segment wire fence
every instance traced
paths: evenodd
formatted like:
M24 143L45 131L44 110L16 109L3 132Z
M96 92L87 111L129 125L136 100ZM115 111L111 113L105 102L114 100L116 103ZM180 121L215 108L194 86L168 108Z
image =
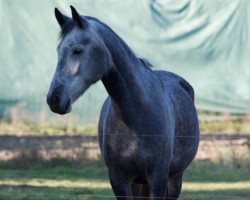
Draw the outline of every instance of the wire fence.
M42 194L44 193L40 193L22 192L23 193L17 192L7 192L3 191L5 192L1 192L0 197L4 194L15 195L20 195L25 196L23 195L30 196L35 196L39 197L44 196L42 197L50 196L57 197L57 198L61 196L62 197L71 197L77 199L75 200L86 199L103 199L114 200L117 198L124 198L133 199L133 197L131 196L115 196L117 197L110 195L96 195L72 194L64 194L50 193ZM229 200L246 200L249 198L247 197L238 196L230 197L232 196L213 195L208 195L206 198L206 195L198 196L200 195L194 195L192 196L179 197L178 199L181 200L205 200L209 198L209 199L213 199L224 200L222 199ZM135 198L138 199L143 199L143 200L147 199L151 200L151 198L149 197L139 197L139 196ZM164 198L164 200L173 200L177 198L166 197L168 198ZM154 197L155 200L163 200L163 197Z
M114 135L132 137L152 137L152 136L156 137L177 138L198 138L201 140L229 140L246 139L250 139L250 134L244 133L246 134L200 134L199 136L193 135L175 135L169 136L162 134L138 134L118 133L107 133L104 135L110 136ZM20 135L27 136L35 136L39 137L39 134L41 134L40 137L45 137L48 132L45 131L41 132L32 131L20 130L22 131L14 130L0 130L1 137L6 136L12 135L13 136L22 136ZM89 135L82 132L69 132L60 130L58 131L49 131L49 136L50 135L54 137L67 136L67 135L72 136L76 136L80 137L81 136L86 137L86 136L94 138L96 138L98 133L96 133L96 136L89 136ZM45 135L42 134L44 133Z

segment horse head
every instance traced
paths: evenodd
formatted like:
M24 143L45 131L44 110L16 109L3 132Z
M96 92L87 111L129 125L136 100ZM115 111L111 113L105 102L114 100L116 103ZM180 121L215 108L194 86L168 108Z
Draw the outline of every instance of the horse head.
M53 77L47 97L47 103L52 111L59 114L65 114L71 111L72 105L89 87L91 85L101 79L107 68L109 55L106 47L102 39L98 33L97 29L98 24L83 16L79 15L75 8L71 5L72 18L65 16L55 7L55 16L61 28L61 41L57 47L58 59L56 70Z

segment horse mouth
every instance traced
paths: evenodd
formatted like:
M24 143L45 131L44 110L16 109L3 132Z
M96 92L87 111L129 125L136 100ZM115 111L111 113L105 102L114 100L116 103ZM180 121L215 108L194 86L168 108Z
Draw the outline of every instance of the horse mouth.
M72 108L72 106L70 105L66 107L66 108L54 111L52 111L58 114L63 115L64 115L71 112Z
M71 112L72 109L71 102L69 99L66 103L67 104L62 105L58 104L49 104L48 102L51 111L58 114L63 115L64 115Z

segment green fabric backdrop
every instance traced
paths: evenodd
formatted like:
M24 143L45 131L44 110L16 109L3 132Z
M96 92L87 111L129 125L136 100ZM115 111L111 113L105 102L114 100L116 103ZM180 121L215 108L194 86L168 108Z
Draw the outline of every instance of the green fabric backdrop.
M0 89L0 112L4 112L5 108L17 104L22 108L36 114L43 110L49 113L45 100L50 81L54 72L57 60L56 48L58 41L59 27L54 17L54 7L58 7L63 12L69 16L70 12L69 5L74 5L80 13L96 17L109 25L134 49L138 56L148 58L153 64L155 69L165 69L180 74L192 84L196 93L196 105L199 110L217 112L230 113L236 116L248 114L250 110L250 92L249 88L250 72L249 66L250 62L249 50L250 34L250 1L246 0L144 0L137 1L133 0L73 0L42 1L28 0L0 0ZM75 105L72 116L86 123L97 122L102 103L107 95L101 83L94 85ZM203 115L199 118L207 117Z

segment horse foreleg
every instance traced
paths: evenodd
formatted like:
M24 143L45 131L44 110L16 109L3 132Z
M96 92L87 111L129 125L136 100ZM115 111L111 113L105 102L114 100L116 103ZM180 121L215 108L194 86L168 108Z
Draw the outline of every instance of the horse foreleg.
M182 184L182 177L183 173L181 173L177 175L170 179L169 178L168 185L168 196L166 196L170 199L177 200L181 192Z
M133 197L131 189L131 183L129 179L127 179L127 177L116 171L112 170L112 172L110 169L109 174L110 182L113 190L115 194L117 200L133 200Z
M167 185L168 181L168 177L164 175L168 174L168 173L156 170L152 176L150 178L148 182L149 182L150 194L150 200L165 200L167 195L168 195Z

